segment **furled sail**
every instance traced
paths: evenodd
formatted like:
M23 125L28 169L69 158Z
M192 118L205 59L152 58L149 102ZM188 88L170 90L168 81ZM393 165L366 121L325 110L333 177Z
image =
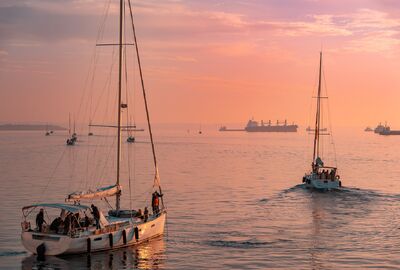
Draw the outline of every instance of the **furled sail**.
M119 185L113 185L111 186L110 186L99 188L94 191L90 190L82 192L83 191L76 192L69 194L67 198L66 197L66 201L75 201L84 200L101 199L101 198L113 196L119 194L121 190L121 186Z

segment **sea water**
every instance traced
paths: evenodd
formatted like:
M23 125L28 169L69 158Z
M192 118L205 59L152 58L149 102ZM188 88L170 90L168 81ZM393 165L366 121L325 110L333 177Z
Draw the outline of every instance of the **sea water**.
M183 126L168 128L156 126L154 130L161 182L168 214L165 235L150 242L133 247L87 255L60 257L47 257L43 263L23 249L20 239L21 207L38 202L63 202L66 195L74 191L113 184L115 180L115 137L97 134L91 137L78 135L78 143L73 147L64 145L68 134L57 132L51 136L44 136L44 132L0 132L1 215L0 220L0 269L244 269L400 269L400 136L381 136L358 129L341 128L334 134L339 172L344 188L339 191L321 193L308 190L302 186L302 176L311 168L312 136L301 129L298 133L266 133L218 132L216 126L203 127L203 134ZM137 133L135 144L127 145L123 136L123 164L121 182L123 189L123 207L137 209L149 206L154 174L154 169L149 140L144 133ZM104 201L97 205L106 212ZM331 151L327 160L335 161Z

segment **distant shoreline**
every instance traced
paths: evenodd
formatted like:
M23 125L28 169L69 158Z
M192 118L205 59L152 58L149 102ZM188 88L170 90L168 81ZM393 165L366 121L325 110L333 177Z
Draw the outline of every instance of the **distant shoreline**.
M0 131L34 131L53 130L67 130L66 128L55 125L32 124L2 124L4 125L0 125Z

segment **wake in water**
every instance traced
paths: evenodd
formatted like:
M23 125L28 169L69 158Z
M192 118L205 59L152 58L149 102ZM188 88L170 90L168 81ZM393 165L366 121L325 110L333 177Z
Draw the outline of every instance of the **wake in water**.
M0 252L0 257L18 256L21 255L27 254L27 252L25 251L4 251Z

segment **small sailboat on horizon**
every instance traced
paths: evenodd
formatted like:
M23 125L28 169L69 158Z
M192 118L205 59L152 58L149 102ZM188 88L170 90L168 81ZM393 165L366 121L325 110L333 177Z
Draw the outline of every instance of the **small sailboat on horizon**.
M342 185L338 171L336 166L327 166L324 162L321 157L320 136L325 135L332 135L328 133L320 133L323 129L321 122L321 100L328 97L321 97L322 83L322 52L320 52L319 75L318 91L316 99L317 101L316 108L316 112L314 133L313 152L313 156L311 168L311 172L306 173L303 178L302 181L305 185L306 188L310 188L322 191L326 191L330 190L339 189Z
M76 145L75 144L77 140L77 135L75 131L75 121L74 119L73 133L71 136L71 118L69 113L69 127L68 131L69 137L66 142L66 143L69 147L70 146Z

